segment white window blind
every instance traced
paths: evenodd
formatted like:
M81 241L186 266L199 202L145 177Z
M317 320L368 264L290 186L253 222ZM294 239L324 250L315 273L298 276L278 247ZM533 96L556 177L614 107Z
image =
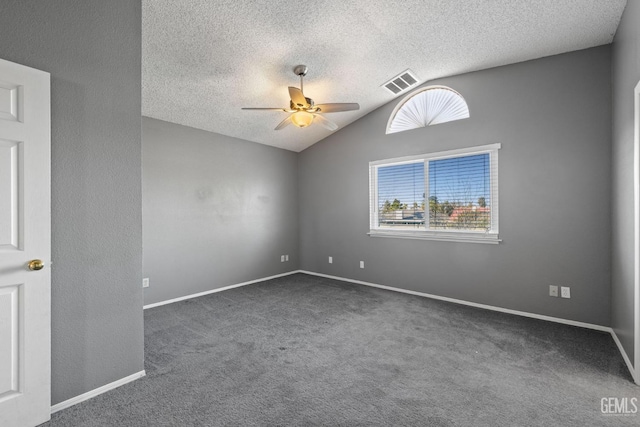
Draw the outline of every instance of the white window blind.
M415 163L409 163L378 167L378 223L380 227L393 228L416 228L424 225L425 219L424 210L425 184L424 163L420 161Z
M426 165L429 171L429 197L428 201L429 219L429 228L441 230L450 229L480 231L491 231L491 225L491 192L490 153L471 155L428 161Z
M370 234L392 237L425 238L444 240L474 241L489 240L498 243L498 155L499 143L486 146L380 161L370 162L370 199L371 215Z

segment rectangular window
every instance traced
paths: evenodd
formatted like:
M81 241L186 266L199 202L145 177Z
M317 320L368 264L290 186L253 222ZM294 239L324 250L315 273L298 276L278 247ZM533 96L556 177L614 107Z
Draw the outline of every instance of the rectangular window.
M370 205L371 213L370 236L380 236L475 242L498 243L498 152L500 144L493 145L370 162Z

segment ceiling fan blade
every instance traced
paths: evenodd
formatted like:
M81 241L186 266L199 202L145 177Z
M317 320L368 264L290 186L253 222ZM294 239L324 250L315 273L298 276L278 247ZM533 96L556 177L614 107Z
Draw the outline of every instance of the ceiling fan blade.
M331 131L334 131L338 129L338 125L331 121L323 117L322 115L318 114L313 114L315 120L316 119L320 125Z
M319 109L319 112L325 113L329 113L346 111L359 110L360 107L358 103L328 103L324 104L319 104L314 106Z
M291 116L290 114L289 116L279 123L275 128L275 130L279 130L287 126L292 123Z
M293 103L294 104L301 108L305 109L310 107L310 105L307 101L301 90L295 87L288 87L289 93L290 96Z
M289 109L273 107L272 108L268 107L264 108L260 107L261 108L247 107L243 107L242 110L258 110L277 111L286 111Z

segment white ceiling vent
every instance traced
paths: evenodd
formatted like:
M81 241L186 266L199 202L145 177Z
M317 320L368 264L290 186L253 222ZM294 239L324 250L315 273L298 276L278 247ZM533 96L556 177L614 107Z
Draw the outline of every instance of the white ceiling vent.
M393 94L396 95L418 84L418 80L414 73L411 70L407 69L381 86L386 89Z

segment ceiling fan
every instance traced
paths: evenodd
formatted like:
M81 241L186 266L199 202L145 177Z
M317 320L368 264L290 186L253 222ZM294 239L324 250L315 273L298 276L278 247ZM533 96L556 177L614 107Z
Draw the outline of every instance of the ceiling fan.
M325 118L322 114L356 110L360 108L358 103L335 103L315 104L312 99L304 96L303 91L303 77L307 74L308 68L304 65L299 65L294 68L294 73L300 77L300 88L292 87L288 87L289 94L291 99L289 108L241 108L244 110L262 110L283 111L291 114L276 126L274 130L279 130L291 124L303 128L309 126L315 121L324 127L332 131L338 129L337 124Z

